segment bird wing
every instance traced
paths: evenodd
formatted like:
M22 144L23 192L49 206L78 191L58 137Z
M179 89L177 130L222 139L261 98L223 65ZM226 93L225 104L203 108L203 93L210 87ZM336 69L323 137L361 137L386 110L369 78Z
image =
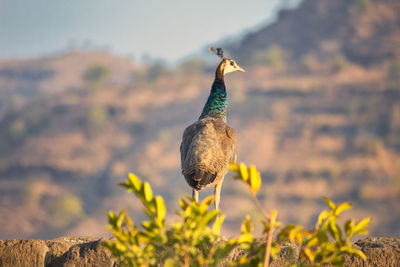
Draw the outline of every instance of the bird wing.
M182 172L189 184L193 187L200 189L203 187L213 185L228 172L229 163L235 159L236 151L236 133L220 119L210 118L204 118L194 123L185 129L181 145L181 162Z

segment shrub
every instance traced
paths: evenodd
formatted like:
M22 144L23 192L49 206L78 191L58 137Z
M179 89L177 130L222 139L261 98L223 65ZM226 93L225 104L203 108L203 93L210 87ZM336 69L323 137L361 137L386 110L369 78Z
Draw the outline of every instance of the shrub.
M219 266L223 263L232 266L242 265L253 266L269 265L270 255L275 258L280 250L279 242L286 241L296 242L301 245L301 259L297 266L307 265L320 266L330 263L336 266L342 266L344 261L343 255L347 254L357 256L365 259L365 255L350 243L350 239L357 234L366 234L369 217L357 223L349 219L341 229L336 222L342 212L351 208L351 204L347 202L337 205L325 198L327 204L329 208L321 213L314 229L305 231L301 226L291 224L283 227L276 220L278 211L274 210L269 212L265 211L256 196L261 184L260 174L254 166L247 167L243 164L233 163L231 170L235 172L235 177L248 185L252 199L265 218L261 221L266 237L266 243L260 245L252 233L254 227L251 218L247 215L242 224L240 237L236 238L225 239L219 235L220 229L224 219L219 210L208 210L214 198L210 196L200 203L196 203L192 198L184 198L180 200L180 209L177 213L180 219L167 225L165 221L166 209L163 198L159 196L154 197L149 183L143 182L133 174L129 174L127 180L120 185L136 195L141 201L149 221L141 222L141 227L133 222L126 214L125 210L117 214L112 211L108 212L109 227L115 239L104 242L104 246L111 251L113 255L119 259L121 266ZM224 261L233 249L238 247L242 250L241 254L230 262ZM276 242L272 242L273 231L279 228Z
M274 68L275 69L282 71L286 70L287 61L289 57L289 53L284 49L277 45L273 45L264 50L258 50L253 53L251 57L251 64L267 64Z
M81 218L84 214L82 203L81 199L76 196L71 194L67 194L56 199L51 203L49 211L51 216L50 222L49 222L51 226L55 229L61 229L67 227L68 225Z
M396 90L400 89L400 62L399 60L394 62L390 65L386 75L386 79L387 89L390 90Z
M102 64L97 64L87 69L83 75L83 79L86 83L89 88L94 91L100 90L106 80L110 74L110 69L108 66L100 65Z
M206 63L204 60L198 59L191 59L184 61L180 66L180 68L186 73L193 73L200 72L204 71L206 67Z
M331 68L334 73L338 73L344 70L348 67L349 63L345 56L344 56L340 54L332 58L331 67Z
M24 140L23 139L27 136L27 133L26 124L24 120L18 119L11 123L8 129L8 132L10 137L13 142L17 143Z
M106 108L102 106L95 106L91 107L87 110L86 119L87 124L92 127L100 127L104 125L108 120L108 112Z
M166 70L165 66L161 62L157 62L152 64L151 64L147 70L146 74L146 78L147 82L152 82L157 80Z

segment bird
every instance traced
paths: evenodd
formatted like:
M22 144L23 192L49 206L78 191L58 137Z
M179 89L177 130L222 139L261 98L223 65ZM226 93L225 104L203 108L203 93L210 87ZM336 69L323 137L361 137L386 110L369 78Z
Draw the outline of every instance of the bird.
M234 60L224 57L222 48L215 49L212 47L209 49L222 59L215 72L215 78L211 88L209 96L197 121L190 125L184 130L180 147L182 173L187 183L192 189L192 197L198 203L199 194L198 191L208 187L215 186L214 191L214 196L215 210L219 209L221 187L223 182L224 177L228 171L231 162L236 160L236 155L237 139L235 131L227 125L226 120L227 96L224 78L226 74L237 71L246 72Z

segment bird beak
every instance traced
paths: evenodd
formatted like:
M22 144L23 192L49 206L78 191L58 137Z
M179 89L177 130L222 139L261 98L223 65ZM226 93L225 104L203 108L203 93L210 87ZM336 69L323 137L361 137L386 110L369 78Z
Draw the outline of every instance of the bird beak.
M244 69L239 66L238 67L237 71L246 72Z

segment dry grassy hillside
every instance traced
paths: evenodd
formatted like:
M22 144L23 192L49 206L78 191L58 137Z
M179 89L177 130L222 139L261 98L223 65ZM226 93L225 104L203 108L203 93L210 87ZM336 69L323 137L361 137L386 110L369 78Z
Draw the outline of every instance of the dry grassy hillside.
M167 68L157 63L138 65L110 54L98 52L75 52L50 58L12 61L0 60L0 238L50 238L61 235L106 235L104 210L128 208L133 218L140 219L142 213L138 201L116 186L129 170L150 181L157 194L165 196L170 211L177 206L177 199L191 192L180 173L179 150L181 135L185 127L198 118L212 82L215 65L207 66L200 60L190 60L175 68ZM400 64L397 47L392 48L393 54L390 58L382 57L365 65L342 54L310 54L297 60L287 54L285 48L275 45L271 49L256 51L255 61L248 61L245 74L234 73L226 78L229 99L228 110L228 122L238 133L238 160L257 166L262 171L263 185L259 197L267 208L277 208L281 221L312 225L323 206L321 197L326 196L336 201L352 201L355 207L352 216L357 218L372 216L371 232L375 235L394 235L400 231L400 111ZM247 213L257 216L246 190L238 183L227 177L222 190L222 210L227 216L224 232L230 235L239 231L239 223ZM374 1L369 4L379 6L393 1ZM338 39L343 44L347 39Z

